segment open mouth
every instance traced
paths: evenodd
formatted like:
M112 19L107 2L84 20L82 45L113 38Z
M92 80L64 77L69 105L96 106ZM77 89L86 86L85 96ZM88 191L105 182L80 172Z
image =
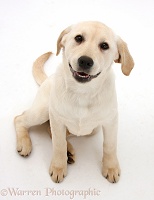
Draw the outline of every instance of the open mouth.
M74 70L70 64L69 63L70 71L71 71L73 76L78 82L82 82L82 83L91 81L93 79L97 77L101 72L100 72L95 75L90 75L84 72L78 72Z

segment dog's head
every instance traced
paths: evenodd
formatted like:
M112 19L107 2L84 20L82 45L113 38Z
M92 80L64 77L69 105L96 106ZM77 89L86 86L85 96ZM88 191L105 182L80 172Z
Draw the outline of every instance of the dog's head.
M105 74L107 70L111 67L113 61L121 63L122 73L128 76L130 73L134 65L133 59L130 54L126 44L120 37L116 36L110 28L103 24L99 22L83 22L76 25L73 25L65 29L60 35L57 42L57 56L59 53L62 47L63 48L65 61L73 76L77 81L82 83L92 81L90 80L97 78L101 74Z

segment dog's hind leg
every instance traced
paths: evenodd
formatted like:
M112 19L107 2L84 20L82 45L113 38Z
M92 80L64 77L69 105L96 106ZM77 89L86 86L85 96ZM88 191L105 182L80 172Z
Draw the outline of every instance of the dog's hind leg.
M24 125L22 125L22 121L24 117L24 112L22 115L15 117L14 121L16 132L16 144L17 142L16 146L17 150L20 155L25 157L29 155L30 154L32 149L32 145L30 137L28 132L28 128L24 127Z
M48 109L49 99L48 95L45 95L44 89L48 87L43 87L40 88L40 89L31 108L23 113L23 114L16 117L15 116L14 122L16 131L17 143L17 150L21 156L28 156L30 153L32 149L32 145L30 137L28 132L29 128L33 126L42 124L48 120L49 118L49 113ZM43 88L43 90L42 90L41 88Z
M30 137L28 131L30 127L40 124L44 123L47 119L48 121L47 115L41 119L42 111L41 113L37 112L39 113L34 112L36 113L31 112L31 109L26 111L23 114L16 117L15 118L14 122L15 124L16 133L17 141L17 150L20 155L25 157L29 155L30 154L32 149L32 145Z

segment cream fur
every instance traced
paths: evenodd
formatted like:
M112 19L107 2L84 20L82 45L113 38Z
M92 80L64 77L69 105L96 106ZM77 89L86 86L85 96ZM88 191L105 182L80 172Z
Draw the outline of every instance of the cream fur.
M103 151L103 163L102 174L111 182L118 182L120 174L120 169L116 153L117 143L118 115L116 94L114 76L112 69L113 60L122 64L122 71L125 75L129 75L134 65L133 60L128 50L126 43L119 37L114 34L112 30L105 25L99 22L84 22L71 26L65 29L60 35L57 42L57 56L62 48L63 50L63 62L59 65L55 74L46 79L43 69L43 65L50 55L51 53L45 54L38 58L33 67L33 73L36 80L41 85L31 108L15 118L15 124L17 135L17 149L20 155L27 156L31 151L31 141L27 130L32 126L40 124L50 120L51 132L52 132L53 152L52 160L49 172L53 181L56 182L61 182L67 173L67 148L69 145L72 153L74 151L72 145L68 143L67 144L66 135L67 130L74 135L81 136L96 132L98 127L102 127L104 136ZM89 75L94 75L101 72L99 76L86 83L79 83L73 77L69 67L69 62L74 70L78 71L78 65L77 61L79 57L85 55L94 59L94 66ZM77 35L83 35L85 40L82 44L77 44L73 38ZM104 41L109 44L109 49L105 51L100 49L99 44Z

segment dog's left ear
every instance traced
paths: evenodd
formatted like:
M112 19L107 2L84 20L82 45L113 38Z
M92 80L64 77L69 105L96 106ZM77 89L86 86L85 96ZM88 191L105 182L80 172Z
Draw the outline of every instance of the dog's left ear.
M67 27L66 29L62 31L58 38L57 43L57 51L56 55L58 55L59 54L62 47L64 47L64 39L63 41L64 36L70 32L71 30L71 26Z
M118 36L117 45L118 50L119 58L114 61L117 63L121 63L121 68L124 75L129 76L130 73L134 66L134 62L132 56L131 56L126 43L119 37Z

